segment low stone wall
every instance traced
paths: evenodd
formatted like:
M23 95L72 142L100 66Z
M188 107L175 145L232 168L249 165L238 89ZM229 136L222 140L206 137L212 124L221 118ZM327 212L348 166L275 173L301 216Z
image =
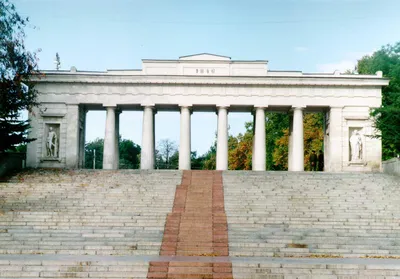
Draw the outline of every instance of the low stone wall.
M394 158L383 162L383 172L389 174L395 175L399 175L400 177L400 158Z
M22 170L25 166L26 158L26 153L0 153L0 177L2 177L6 175L12 171Z

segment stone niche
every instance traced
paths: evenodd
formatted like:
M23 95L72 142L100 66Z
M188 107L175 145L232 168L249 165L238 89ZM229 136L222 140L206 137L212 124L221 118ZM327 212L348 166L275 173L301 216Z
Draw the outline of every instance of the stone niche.
M44 132L44 141L43 139L44 144L43 149L42 160L46 161L59 161L60 159L60 124L58 123L45 123Z
M348 160L350 165L363 165L365 162L365 135L363 127L349 127L349 134L348 132L349 138L348 137L349 145L349 149Z

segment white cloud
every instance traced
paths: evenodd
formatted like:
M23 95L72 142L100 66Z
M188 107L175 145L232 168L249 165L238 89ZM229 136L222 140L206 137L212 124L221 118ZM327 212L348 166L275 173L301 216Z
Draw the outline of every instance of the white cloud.
M331 63L317 65L317 69L319 72L332 73L337 70L338 70L342 73L346 71L347 70L353 70L355 66L357 61L355 60L342 60L342 61Z
M354 69L357 64L357 60L361 59L363 56L368 55L372 55L376 50L375 48L375 50L368 52L350 52L344 55L344 59L336 62L332 62L321 64L317 64L316 67L318 72L331 73L332 73L337 70L338 70L342 73L343 73L347 70L354 70Z

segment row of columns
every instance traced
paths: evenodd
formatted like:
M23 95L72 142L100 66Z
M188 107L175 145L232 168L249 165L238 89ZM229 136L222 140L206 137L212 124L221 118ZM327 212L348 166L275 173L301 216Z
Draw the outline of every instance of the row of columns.
M304 165L303 117L303 111L304 107L293 107L290 117L289 148L289 171L304 171ZM103 169L118 169L119 155L119 117L120 111L115 107L106 107L107 113L103 157ZM142 142L140 159L141 169L154 169L155 161L155 111L154 106L145 106L143 112ZM253 170L260 171L266 171L266 143L265 120L265 111L266 107L255 107L254 116L254 127L253 150L252 162ZM180 106L180 134L179 157L179 169L188 171L191 167L191 111L190 106ZM217 111L218 118L216 170L228 170L228 106L218 106Z

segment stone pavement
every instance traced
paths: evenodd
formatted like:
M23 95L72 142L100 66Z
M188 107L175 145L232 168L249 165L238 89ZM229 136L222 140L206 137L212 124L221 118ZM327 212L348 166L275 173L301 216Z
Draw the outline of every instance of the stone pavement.
M312 173L217 171L92 171L88 170L66 171L47 171L41 170L13 177L10 183L0 183L0 278L253 278L281 279L290 278L354 279L359 278L400 278L400 181L397 177L376 173Z

